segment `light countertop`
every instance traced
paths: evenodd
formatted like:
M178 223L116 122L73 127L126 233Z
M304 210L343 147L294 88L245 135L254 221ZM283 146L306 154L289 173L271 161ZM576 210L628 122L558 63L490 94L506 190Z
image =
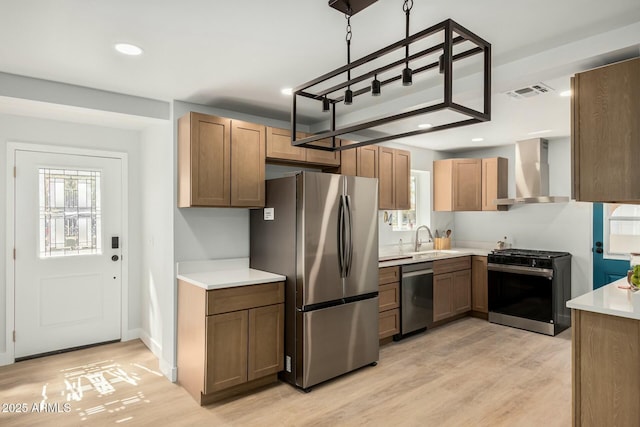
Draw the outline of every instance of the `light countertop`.
M487 249L454 247L454 248L447 250L435 250L431 254L427 252L415 255L411 252L399 252L393 253L388 251L384 253L384 255L379 257L379 268L388 267L423 262L459 257L473 255L486 256L492 251Z
M640 320L640 291L636 292L632 292L626 289L620 289L619 286L623 285L627 285L627 279L623 278L588 293L572 299L567 302L567 307L582 310Z
M222 289L226 288L260 284L278 282L286 280L286 276L249 268L249 258L230 259L180 262L177 267L177 278L184 281L207 290Z

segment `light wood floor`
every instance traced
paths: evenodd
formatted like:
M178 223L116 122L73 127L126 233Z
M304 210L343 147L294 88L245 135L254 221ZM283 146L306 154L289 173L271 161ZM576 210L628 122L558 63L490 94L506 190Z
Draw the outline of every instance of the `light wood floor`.
M253 394L200 408L185 391L159 374L157 360L140 341L113 344L0 367L0 404L27 404L27 413L0 413L0 426L85 425L262 426L298 425L311 426L361 425L406 426L569 426L571 422L571 339L569 330L554 338L493 324L474 318L466 318L423 334L381 347L379 366L365 368L319 386L306 394L283 382L267 387ZM51 409L57 401L61 412L56 414L31 412L34 404L38 408L44 394ZM61 404L69 401L69 413ZM2 410L17 410L6 406Z

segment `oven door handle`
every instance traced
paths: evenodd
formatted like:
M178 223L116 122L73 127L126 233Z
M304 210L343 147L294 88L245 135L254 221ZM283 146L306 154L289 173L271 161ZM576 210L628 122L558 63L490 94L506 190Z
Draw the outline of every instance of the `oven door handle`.
M488 263L487 267L488 271L493 271L535 276L545 277L551 279L553 278L553 269L547 269L531 267L521 266L507 265L492 263Z

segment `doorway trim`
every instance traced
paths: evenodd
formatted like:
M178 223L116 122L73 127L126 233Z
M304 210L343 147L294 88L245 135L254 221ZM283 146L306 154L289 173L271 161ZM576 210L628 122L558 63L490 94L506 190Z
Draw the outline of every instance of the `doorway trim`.
M124 244L122 248L121 315L121 340L127 340L129 333L128 329L129 269L129 250L130 246L128 228L128 154L123 152L88 149L64 146L26 143L22 142L8 142L6 154L6 263L5 325L5 345L6 351L3 356L0 352L0 366L15 363L15 345L13 341L13 333L15 329L15 265L13 257L13 250L15 246L15 191L14 168L16 151L25 151L87 156L112 158L121 160L122 170L122 235Z

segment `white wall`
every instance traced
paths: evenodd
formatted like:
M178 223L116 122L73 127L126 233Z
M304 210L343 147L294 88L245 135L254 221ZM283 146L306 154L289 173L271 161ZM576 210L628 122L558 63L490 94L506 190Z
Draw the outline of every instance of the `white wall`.
M173 152L172 123L168 121L163 124L151 126L142 131L142 146L141 179L142 195L140 216L144 218L141 229L142 254L141 265L141 297L142 303L140 307L141 327L141 338L158 358L161 371L170 379L175 379L174 365L175 315L174 303L175 299L173 248L173 209L175 205L173 195Z
M28 117L0 114L0 185L3 195L7 187L5 170L7 163L7 142L20 142L124 152L128 154L129 194L129 237L128 242L130 259L129 266L128 325L130 331L127 338L136 336L141 325L140 312L141 296L140 292L141 270L139 260L141 256L141 222L139 213L141 208L140 166L140 135L138 131L124 130ZM3 243L0 247L0 316L0 353L6 352L5 344L6 316L6 253L5 249L6 235L6 200L4 196L0 198L0 239Z
M567 251L572 254L572 296L577 296L592 290L592 261L591 246L592 224L592 204L572 201L568 203L535 204L515 205L505 212L454 212L454 222L453 235L456 241L496 242L506 236L513 247L532 249ZM567 138L549 141L550 196L570 196L571 188L570 163L570 142ZM515 197L514 165L515 155L515 145L510 145L491 149L460 153L456 153L454 157L506 157L509 161L509 197Z

